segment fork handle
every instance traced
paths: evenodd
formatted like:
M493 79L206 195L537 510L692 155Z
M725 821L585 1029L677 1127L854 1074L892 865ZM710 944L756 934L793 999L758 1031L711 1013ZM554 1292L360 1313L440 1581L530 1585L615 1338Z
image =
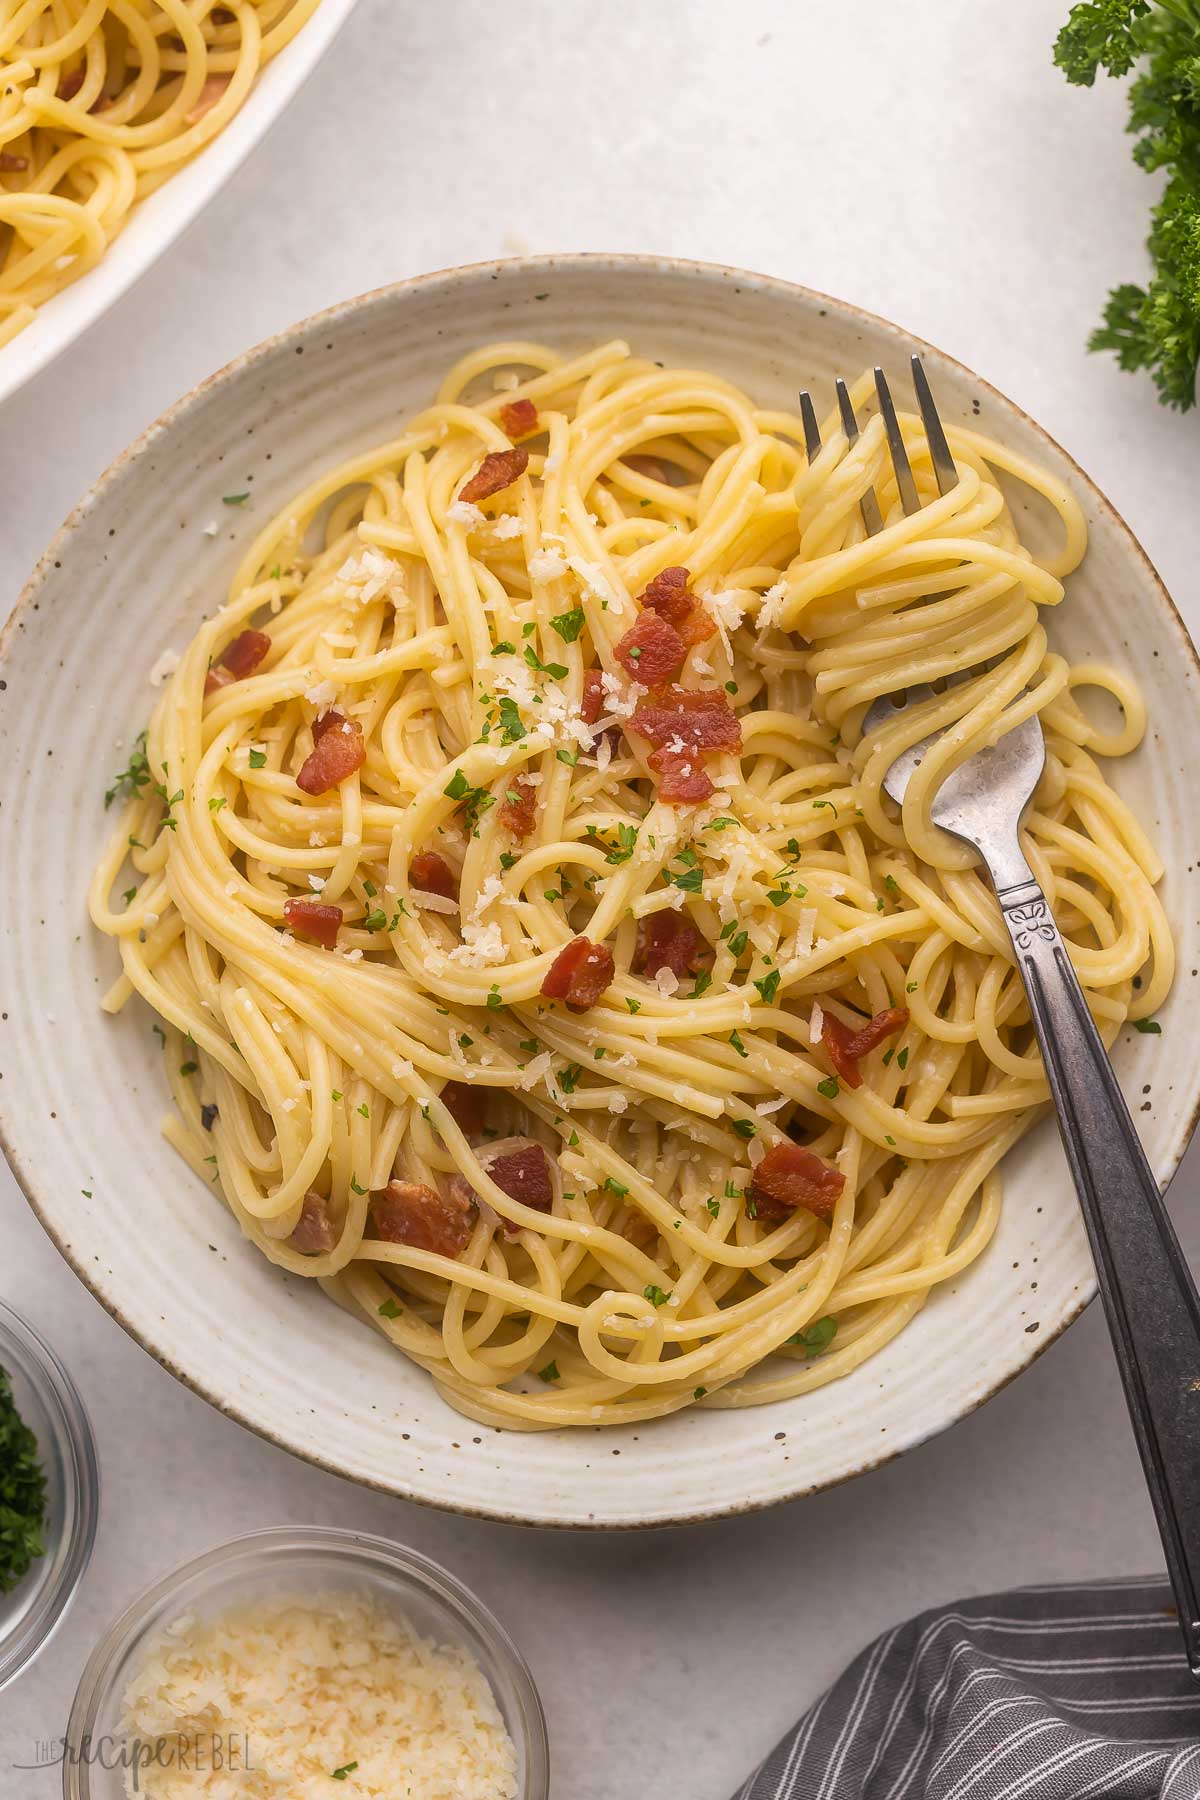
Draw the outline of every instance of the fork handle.
M1032 877L997 891L1024 983L1067 1157L1082 1207L1131 1419L1161 1534L1192 1675L1200 1678L1200 1297L1042 888Z

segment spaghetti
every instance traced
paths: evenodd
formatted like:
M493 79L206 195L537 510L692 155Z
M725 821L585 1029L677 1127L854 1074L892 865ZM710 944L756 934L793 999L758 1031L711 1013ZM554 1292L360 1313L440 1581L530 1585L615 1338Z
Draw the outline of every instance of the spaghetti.
M810 466L797 417L762 409L714 374L656 366L613 342L567 360L538 344L502 343L464 358L398 438L323 474L257 535L219 609L185 650L119 787L126 804L90 893L92 920L118 941L124 968L105 1006L142 994L163 1023L174 1102L166 1134L271 1261L322 1286L430 1373L449 1402L478 1421L521 1428L614 1423L791 1397L850 1372L897 1334L935 1288L980 1257L998 1222L1000 1161L1047 1099L1020 983L995 898L969 853L930 824L928 802L943 769L994 737L999 721L1037 710L1047 737L1047 769L1022 835L1105 1038L1158 1006L1173 977L1172 939L1154 891L1160 862L1095 761L1133 749L1145 726L1140 696L1122 675L1054 654L1041 621L1086 548L1082 511L1057 479L968 429L949 431L960 481L940 498L918 418L900 418L924 509L903 515L877 416L851 448L832 417ZM1060 548L1039 559L1021 545L1001 482L1021 484L1056 514ZM902 820L879 786L891 754L937 724L952 727L910 786ZM940 690L867 743L859 724L874 697L919 680ZM1107 690L1123 716L1104 731L1075 702L1083 685ZM873 486L885 526L867 539L858 503Z
M299 31L319 0L94 0L12 0L0 9L0 345L28 325L40 305L97 264L136 204L214 138L240 109L261 68Z

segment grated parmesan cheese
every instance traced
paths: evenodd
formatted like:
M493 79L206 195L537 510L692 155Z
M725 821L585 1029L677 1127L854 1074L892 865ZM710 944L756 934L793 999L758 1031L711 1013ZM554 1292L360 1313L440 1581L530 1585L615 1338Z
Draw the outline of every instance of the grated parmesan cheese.
M207 1620L185 1615L162 1633L124 1692L120 1724L133 1765L125 1771L125 1792L156 1800L294 1800L336 1793L335 1778L361 1800L517 1800L517 1757L493 1693L479 1665L464 1645L439 1645L363 1592L328 1592L247 1602Z
M148 679L151 686L159 689L168 677L174 674L178 668L181 660L180 653L168 648L162 652L150 671Z

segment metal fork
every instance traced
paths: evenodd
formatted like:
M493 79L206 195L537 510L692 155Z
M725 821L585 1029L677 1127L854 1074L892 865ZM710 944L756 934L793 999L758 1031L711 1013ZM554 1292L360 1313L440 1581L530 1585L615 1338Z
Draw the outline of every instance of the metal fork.
M1046 747L1036 714L960 765L939 787L930 810L933 822L976 849L992 880L1023 981L1065 1149L1090 1238L1100 1288L1143 1467L1158 1521L1191 1673L1200 1680L1200 1300L1156 1183L1043 890L1033 875L1020 844L1019 827L1044 768ZM959 478L920 358L912 357L913 381L939 492L946 494ZM886 378L877 367L875 384L901 503L906 514L920 510L920 500ZM894 758L883 781L888 795L901 804L913 773L941 732L933 733ZM863 721L867 737L895 718L897 709L934 697L925 685L877 699ZM821 449L820 435L811 397L801 394L801 411L810 462ZM837 382L842 428L852 444L859 430L845 384ZM877 497L869 490L861 505L867 532L882 529Z

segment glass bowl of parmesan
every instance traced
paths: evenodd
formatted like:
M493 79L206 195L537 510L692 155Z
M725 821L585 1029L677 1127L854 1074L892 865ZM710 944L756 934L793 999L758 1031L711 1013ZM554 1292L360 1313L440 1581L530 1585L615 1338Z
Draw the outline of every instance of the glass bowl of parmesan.
M57 1356L24 1319L0 1301L0 1690L16 1678L46 1645L64 1617L90 1559L99 1509L99 1473L91 1427L77 1390Z
M424 1556L380 1537L330 1528L280 1528L239 1537L185 1564L144 1592L112 1625L85 1667L67 1728L63 1769L64 1800L227 1800L262 1800L282 1793L343 1795L363 1800L548 1800L549 1756L545 1716L528 1666L502 1625L454 1576Z

